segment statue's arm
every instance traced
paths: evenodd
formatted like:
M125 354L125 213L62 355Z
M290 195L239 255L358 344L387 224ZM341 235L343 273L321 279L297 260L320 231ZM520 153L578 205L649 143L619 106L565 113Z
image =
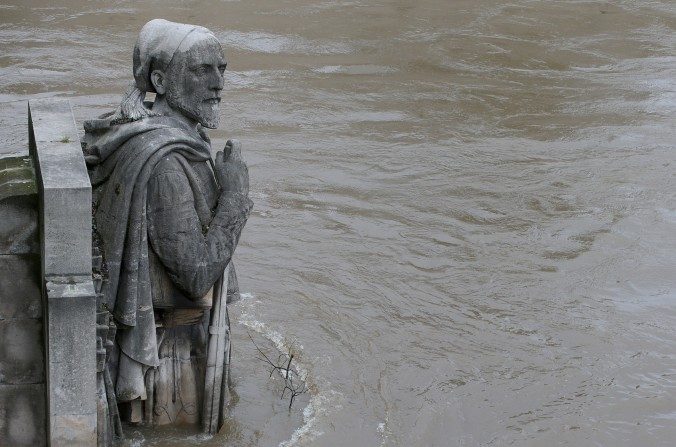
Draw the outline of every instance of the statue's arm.
M148 185L147 207L148 233L151 246L160 259L173 283L191 299L200 299L205 295L222 273L232 256L253 204L246 195L239 193L222 193L213 218L208 228L203 228L197 213L190 184L184 173L179 170L165 171L151 178Z

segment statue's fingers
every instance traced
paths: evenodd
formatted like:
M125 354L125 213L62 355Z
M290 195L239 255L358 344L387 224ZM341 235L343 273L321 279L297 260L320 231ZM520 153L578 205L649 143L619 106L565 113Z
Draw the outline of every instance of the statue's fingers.
M223 150L224 154L224 158L226 161L230 159L232 152L233 147L231 143L231 140L228 140Z
M236 139L232 139L227 141L231 148L231 155L233 160L242 160L241 149L241 142Z
M224 151L218 151L216 154L215 164L218 166L220 166L224 161Z

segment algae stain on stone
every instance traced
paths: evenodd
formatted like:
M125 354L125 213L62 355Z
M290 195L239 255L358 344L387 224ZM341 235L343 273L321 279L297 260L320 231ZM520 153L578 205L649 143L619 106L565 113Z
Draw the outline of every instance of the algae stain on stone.
M31 158L28 156L15 157L8 157L0 158L0 200L13 196L20 196L37 194L37 185L34 167Z

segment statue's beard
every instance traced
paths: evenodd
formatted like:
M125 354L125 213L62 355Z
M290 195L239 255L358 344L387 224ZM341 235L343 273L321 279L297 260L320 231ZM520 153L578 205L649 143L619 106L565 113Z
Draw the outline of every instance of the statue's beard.
M196 98L187 96L178 92L171 84L167 86L166 95L167 104L172 108L179 111L185 116L198 122L204 127L212 129L218 128L220 120L219 109L219 102L213 103Z

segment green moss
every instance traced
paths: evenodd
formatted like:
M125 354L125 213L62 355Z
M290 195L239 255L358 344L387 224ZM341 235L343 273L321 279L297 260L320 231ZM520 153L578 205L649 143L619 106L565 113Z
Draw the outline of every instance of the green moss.
M31 195L37 193L37 186L34 168L30 157L27 156L23 157L8 157L0 158L0 200L13 196Z

